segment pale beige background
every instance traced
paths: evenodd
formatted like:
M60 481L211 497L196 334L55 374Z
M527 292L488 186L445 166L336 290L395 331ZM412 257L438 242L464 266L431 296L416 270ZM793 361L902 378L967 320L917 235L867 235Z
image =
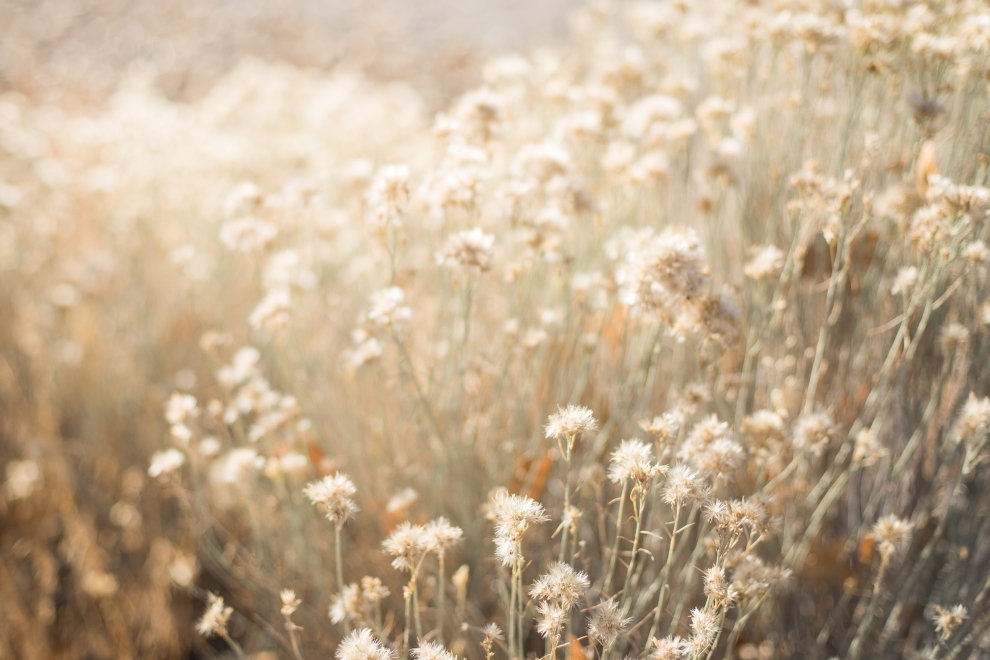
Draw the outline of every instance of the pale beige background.
M83 102L97 101L111 92L128 66L140 66L156 74L160 88L171 98L188 99L201 94L240 58L249 55L323 69L342 61L354 62L376 78L403 78L418 86L432 103L439 103L476 80L479 63L490 55L513 49L523 50L559 42L566 34L566 13L581 3L577 0L0 0L0 91L15 90L32 96L69 98Z

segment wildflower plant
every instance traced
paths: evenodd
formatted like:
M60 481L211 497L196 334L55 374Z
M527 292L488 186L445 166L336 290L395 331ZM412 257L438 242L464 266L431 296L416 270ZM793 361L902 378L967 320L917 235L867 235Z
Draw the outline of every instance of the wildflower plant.
M0 584L0 642L16 656L186 657L222 643L237 656L267 652L345 660L681 659L933 657L956 660L983 657L989 630L990 383L982 366L990 362L990 135L987 131L990 12L976 0L827 2L633 0L594 4L574 12L566 44L496 57L475 71L472 89L426 100L408 81L386 84L346 66L312 70L254 59L237 64L202 96L165 97L134 67L108 101L84 111L58 96L0 93L0 311ZM32 78L40 86L76 52L45 47L52 60ZM172 44L155 41L148 52L161 63ZM204 610L188 605L212 589ZM62 14L29 25L59 26Z

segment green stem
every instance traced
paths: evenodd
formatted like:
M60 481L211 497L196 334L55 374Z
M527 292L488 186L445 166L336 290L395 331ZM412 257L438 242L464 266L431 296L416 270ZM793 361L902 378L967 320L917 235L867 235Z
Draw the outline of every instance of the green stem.
M642 520L642 510L645 499L645 494L638 484L633 491L632 499L635 521L635 534L632 547L632 553L624 582L620 610L623 615L627 614L631 601L629 597L629 593L639 548L639 539L641 534ZM638 491L641 496L637 504L636 494Z
M418 578L414 575L412 582L413 611L417 638L417 645L422 644L423 639L418 592Z
M618 513L616 523L615 539L612 548L608 570L605 581L603 585L603 593L608 595L610 590L611 585L616 565L624 511L624 503L626 498L627 488L627 483L624 481L619 503Z
M679 520L679 516L681 505L679 501L675 506L675 515L670 545L668 549L668 555L661 573L659 580L662 584L653 622L647 639L654 638L656 635L662 615L664 603L669 586L668 578L678 531L677 527Z

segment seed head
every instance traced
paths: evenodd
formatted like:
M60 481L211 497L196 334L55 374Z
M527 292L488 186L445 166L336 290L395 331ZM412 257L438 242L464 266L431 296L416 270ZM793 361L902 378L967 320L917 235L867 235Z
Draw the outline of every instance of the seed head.
M646 484L655 476L660 474L665 469L653 462L653 448L640 440L633 440L623 440L620 445L613 453L608 476L613 482L618 483L631 479L642 485Z
M413 316L410 308L404 305L405 295L401 288L393 286L379 291L372 296L371 308L367 313L368 320L375 325L383 326L394 325L408 320Z
M416 570L423 556L430 548L430 543L425 526L415 525L407 521L400 524L383 543L384 550L394 557L391 565L398 570L409 572Z
M227 624L233 613L233 609L226 606L222 597L216 594L210 593L208 596L208 604L207 608L197 624L196 629L205 637L210 637L215 635L227 637Z
M701 478L696 471L684 465L678 465L670 470L666 480L663 492L663 498L666 503L672 506L689 504L702 501L707 496L707 491Z
M431 642L422 642L419 647L411 650L412 657L416 660L457 660L454 655L439 643Z
M656 437L661 444L661 447L676 438L679 431L684 422L684 415L678 410L671 410L659 416L654 417L652 421L646 420L640 422L640 427L647 433Z
M290 589L285 589L280 592L280 596L282 605L281 610L281 615L288 617L293 614L301 603L301 600L297 599L294 591Z
M910 522L891 514L883 517L877 521L872 529L872 535L879 544L879 551L884 562L888 561L898 552L904 549L906 545L910 542L913 526Z
M755 440L758 445L764 446L773 441L780 441L784 436L784 421L779 413L765 409L756 411L744 419L740 429L741 433Z
M493 513L496 523L495 531L497 536L516 541L520 539L531 524L545 522L549 520L544 507L538 502L528 497L510 494L505 491L500 491L495 494L492 504Z
M554 562L548 568L547 572L536 580L531 589L530 594L533 599L548 602L555 602L566 611L579 603L584 596L589 586L589 577L584 573L576 570L566 563L560 562Z
M853 460L860 463L865 466L873 465L877 461L889 454L889 450L885 448L879 440L876 433L867 428L863 428L856 436L853 456Z
M820 454L830 440L835 430L835 426L830 416L821 410L817 412L810 413L799 418L795 424L793 436L793 441L796 451L809 451L814 454Z
M407 165L387 165L379 169L367 193L367 201L375 212L378 222L383 223L397 222L400 215L405 209L409 201L410 190L409 185L410 171Z
M460 541L463 536L463 532L461 528L450 524L446 518L442 516L424 526L424 531L427 546L429 551L442 555L448 549Z
M933 617L937 632L943 641L948 640L954 630L962 624L968 617L968 610L963 606L958 604L947 609L939 605L935 606L936 613Z
M355 515L358 509L352 498L356 491L354 484L346 475L338 473L337 475L326 477L319 481L308 483L303 492L311 501L325 512L329 520L339 526Z
M687 651L687 642L678 636L661 639L652 638L648 644L649 652L647 656L647 660L680 660Z
M596 641L601 644L604 649L610 648L620 633L633 621L631 617L623 619L620 614L618 604L613 598L600 604L591 615L588 625L588 634Z
M716 607L726 607L737 598L735 591L729 583L726 577L725 570L717 566L713 566L704 572L704 591L706 596L712 600Z
M772 245L765 245L757 248L752 258L744 267L744 273L749 277L755 280L774 278L780 275L784 268L785 264L785 255L780 249Z
M353 583L343 587L341 593L331 596L331 603L328 614L333 623L340 623L348 620L359 619L361 618L363 608L362 597L362 593L359 589L357 584Z
M175 392L171 395L166 404L165 411L165 419L172 425L183 424L198 414L199 410L197 404L197 399L192 395Z
M677 456L679 460L690 463L694 468L701 470L700 462L701 456L720 440L731 440L731 432L728 423L719 421L715 415L710 415L694 425L691 431L678 451Z
M482 627L482 632L485 638L490 641L499 640L504 640L504 634L501 628L495 622L491 622Z
M183 465L185 458L184 454L176 448L171 448L162 452L158 452L153 455L148 471L149 476L154 477L158 477L174 471Z
M390 591L382 582L379 578L368 576L364 576L361 581L362 597L371 604L375 604L381 602L390 595Z
M546 438L559 440L567 438L581 439L596 432L598 428L598 423L590 409L579 406L569 405L564 409L559 409L557 413L550 415L545 430Z
M964 441L970 443L980 442L987 434L990 429L990 398L977 399L975 394L971 392L959 415L953 430L953 437L959 441Z
M552 641L553 644L559 644L561 633L566 620L566 611L556 604L548 601L541 601L537 607L537 630L541 636Z
M442 250L436 255L436 259L439 264L450 267L475 268L482 272L490 270L495 239L494 235L486 234L480 227L450 235Z
M340 644L335 654L336 660L393 660L397 654L383 645L372 633L370 629L364 628L352 631Z
M919 274L917 268L913 266L900 268L895 278L891 292L894 296L901 293L908 294L913 290L917 283Z
M719 629L716 612L714 609L704 609L694 608L691 614L691 627L692 635L688 643L689 648L692 653L696 655L701 653L708 649L715 639Z

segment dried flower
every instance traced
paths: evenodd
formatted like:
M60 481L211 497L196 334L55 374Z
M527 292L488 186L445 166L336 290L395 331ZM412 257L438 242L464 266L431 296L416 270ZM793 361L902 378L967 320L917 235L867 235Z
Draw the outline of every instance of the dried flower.
M158 452L153 455L151 461L148 471L149 476L154 477L158 477L173 472L184 464L185 460L184 454L181 451L171 448L162 452Z
M305 487L303 492L311 501L325 512L329 520L339 526L355 515L359 509L352 498L356 491L352 481L345 475L339 474L333 476L329 476L317 482L311 482Z
M981 399L977 399L974 393L970 392L969 397L960 412L952 431L952 436L958 441L964 441L968 443L976 443L982 441L990 430L990 397L985 397Z
M380 603L392 593L382 582L378 577L364 576L361 581L362 597L371 604L375 604Z
M491 622L482 627L482 632L485 637L491 640L504 640L504 634L501 628L495 622Z
M370 322L380 326L395 325L408 320L412 317L411 309L404 305L405 295L401 288L393 286L380 291L373 295L371 308L367 313L367 317Z
M3 485L3 492L12 500L27 498L42 486L43 479L41 470L36 462L32 460L24 460L22 461L11 461L6 467L7 480ZM155 459L161 454L156 454L152 460L152 465L155 466Z
M906 545L910 542L913 526L910 522L891 514L880 518L872 528L872 535L879 544L879 551L885 564L898 552L904 549Z
M605 649L609 649L622 632L632 621L632 617L622 618L620 614L618 602L613 599L609 599L598 606L593 612L588 623L588 634Z
M397 570L412 572L417 570L423 557L430 549L431 540L428 536L425 526L415 525L409 522L403 522L383 541L383 549L394 557L392 564Z
M546 437L550 439L562 439L566 438L581 439L596 432L598 428L598 423L590 409L579 406L569 405L564 409L559 409L557 413L550 415L545 430Z
M704 572L704 590L705 594L714 603L716 607L726 607L737 598L735 591L727 579L723 568L717 566L713 566Z
M675 439L680 429L684 423L684 415L678 410L671 410L659 416L654 417L652 421L641 421L640 426L645 432L656 437L661 446L665 445Z
M801 416L795 424L793 434L793 443L796 451L807 451L817 455L821 453L830 441L835 430L835 426L830 416L822 410Z
M196 398L188 394L182 394L177 392L172 394L166 403L165 410L165 419L172 425L183 424L196 416L199 411Z
M968 617L968 610L963 606L958 604L947 609L939 605L935 606L936 614L932 617L936 627L936 631L942 640L947 641L955 629L961 625Z
M919 274L917 268L913 266L900 268L895 279L891 292L894 296L900 293L910 293L916 286Z
M510 566L520 559L519 552L519 545L525 532L532 524L545 522L549 519L543 506L529 497L510 494L504 491L497 491L492 500L492 511L495 522L495 532L496 554L502 561L503 565Z
M661 473L664 468L654 463L652 447L638 440L623 440L620 445L613 453L608 476L614 483L620 483L628 479L632 479L642 486Z
M889 451L880 443L876 434L869 429L864 428L856 436L853 456L853 460L867 467L884 457L889 455Z
M333 623L340 623L350 620L361 620L363 612L362 593L359 589L357 584L352 583L344 586L340 594L334 594L331 598L331 602L328 614Z
M379 169L367 193L367 201L374 211L379 222L384 223L396 223L408 204L410 191L409 187L410 169L405 165L388 165Z
M281 605L281 614L287 617L291 616L302 602L298 599L294 591L289 589L283 589L280 593Z
M688 643L689 651L696 656L706 650L714 642L719 630L719 626L715 609L706 609L694 608L691 613L691 628L692 634Z
M450 236L436 258L438 263L449 267L458 266L464 268L476 268L482 272L490 270L495 236L487 234L480 228L475 228L470 230L459 232Z
M990 250L984 242L977 240L967 245L962 252L962 256L973 263L985 265L990 265Z
M208 596L208 602L206 610L198 622L196 628L205 637L210 637L215 635L223 637L227 637L227 624L233 613L233 608L225 606L223 597L216 594L210 593Z
M457 660L453 654L440 644L433 642L422 642L419 647L411 650L412 657L416 660Z
M537 630L542 637L550 640L555 645L559 643L562 630L566 620L566 611L556 604L545 600L539 603L537 607Z
M396 653L383 645L372 633L367 627L358 630L354 630L341 642L336 651L335 656L338 660L391 660L396 657Z
M785 255L780 249L772 245L756 247L755 254L744 268L744 273L749 277L755 280L759 280L773 278L779 276L785 265Z
M589 585L589 580L587 575L562 562L553 562L548 568L546 573L538 578L530 590L531 597L537 600L557 603L562 609L566 611L578 604L584 597Z
M700 476L692 468L682 465L678 465L671 469L667 476L663 492L663 501L672 506L681 506L702 501L707 496L707 491Z
M647 660L680 660L687 651L687 642L678 636L661 639L651 638L648 644L649 653L647 655Z
M743 447L733 439L728 423L719 421L715 415L711 415L696 424L678 451L677 456L679 460L687 462L709 480L732 472L743 458Z
M460 541L463 535L463 530L459 527L451 525L447 519L442 516L427 524L424 529L425 540L428 551L443 554L448 549Z

